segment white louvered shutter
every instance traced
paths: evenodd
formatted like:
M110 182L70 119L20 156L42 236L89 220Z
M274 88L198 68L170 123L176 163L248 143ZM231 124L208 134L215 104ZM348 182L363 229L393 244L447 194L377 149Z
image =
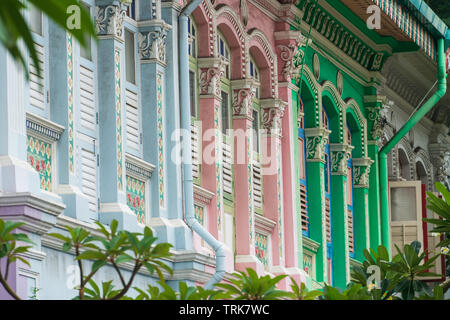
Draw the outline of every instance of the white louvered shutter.
M259 162L257 161L253 161L252 169L253 171L253 198L255 207L260 208L262 208L262 181L261 166Z
M199 144L199 130L197 126L193 124L191 124L191 137L192 159L192 173L194 178L197 179L199 178L200 168L200 158L199 156L201 148Z
M126 92L126 120L127 142L127 147L135 150L139 150L140 141L139 124L138 99L137 94L127 89Z
M81 126L82 126L90 130L95 131L96 121L96 117L94 89L94 72L88 68L80 65L80 112Z
M92 212L97 210L97 180L96 161L96 157L94 153L86 150L82 149L81 159L82 171L82 192L88 197L89 201L89 208Z
M223 186L224 192L226 192L232 194L232 150L231 146L225 143L222 143L223 163Z
M34 43L38 59L40 66L41 75L38 77L38 67L34 65L34 64L30 56L29 65L30 76L29 87L29 93L30 105L34 106L41 109L45 109L45 91L44 87L45 81L44 74L45 70L44 65L44 48L41 44Z

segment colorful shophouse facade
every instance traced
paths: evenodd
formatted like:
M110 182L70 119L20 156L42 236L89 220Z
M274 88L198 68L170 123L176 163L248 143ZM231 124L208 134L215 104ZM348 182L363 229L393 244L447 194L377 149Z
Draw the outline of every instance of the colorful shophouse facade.
M188 19L189 80L195 214L196 220L226 247L226 280L232 272L250 267L259 273L288 274L312 287L327 283L344 288L350 279L350 267L363 261L362 249L382 244L382 218L380 213L377 158L386 125L380 113L387 101L381 94L389 76L382 72L384 63L397 52L418 51L432 68L436 55L435 35L404 7L401 1L388 1L405 15L394 17L384 1L374 1L382 10L382 21L391 27L379 31L366 29L364 13L353 11L349 1L266 1L214 1L204 0ZM152 226L160 240L173 244L173 257L169 260L175 275L166 277L171 285L183 280L191 284L205 284L215 272L215 252L184 222L182 165L173 159L179 151L176 130L180 128L180 86L189 84L179 83L178 16L186 3L174 1L135 0L131 6L112 0L85 0L95 22L99 40L83 50L73 38L37 12L31 10L29 17L43 70L42 85L38 81L34 65L30 64L31 80L28 84L9 56L0 47L1 91L0 109L9 116L0 119L0 217L26 222L24 228L37 244L30 253L31 267L16 263L11 284L24 298L37 286L40 299L72 298L76 268L72 252L62 253L62 243L48 236L48 232L63 231L65 225L80 226L93 230L97 220L107 224L117 218L121 229L140 231L144 225ZM136 278L136 286L145 287L156 280L143 273ZM114 278L113 271L99 274L98 280ZM434 133L426 131L417 134L427 141ZM443 122L439 130L445 137L449 126ZM428 189L440 178L430 175ZM409 29L400 24L401 18L410 20ZM368 5L373 1L359 1Z

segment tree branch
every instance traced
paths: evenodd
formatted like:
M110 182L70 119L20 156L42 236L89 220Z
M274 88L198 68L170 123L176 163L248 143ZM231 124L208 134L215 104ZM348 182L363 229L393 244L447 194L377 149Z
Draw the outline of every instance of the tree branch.
M16 300L22 300L12 289L7 282L3 277L3 276L0 269L0 282L8 293Z
M122 298L130 288L135 276L138 272L142 265L141 263L137 262L132 272L132 274L126 286L115 296L105 300L118 300Z

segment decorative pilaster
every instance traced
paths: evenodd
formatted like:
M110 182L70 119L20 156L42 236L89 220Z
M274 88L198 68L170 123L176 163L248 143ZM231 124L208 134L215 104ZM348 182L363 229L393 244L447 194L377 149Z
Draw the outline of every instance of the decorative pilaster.
M202 144L202 152L205 156L202 159L202 168L201 175L202 185L204 188L215 192L208 206L208 216L210 219L209 232L222 241L224 240L222 224L223 209L223 190L222 175L223 163L220 161L222 153L222 139L220 110L221 104L221 78L224 73L224 62L219 57L198 58L199 78L199 92L200 96L199 109L199 115L203 132L209 132L212 134L207 134ZM229 261L233 260L231 248L228 248ZM227 270L235 267L227 264Z
M369 194L370 176L371 168L374 162L374 161L369 158L355 158L353 161L353 193L354 199L353 203L354 215L354 244L355 258L362 262L364 259L363 250L372 247L371 236L377 238L377 235L370 235L374 232L378 232L377 226L372 225L373 222L369 212Z
M365 205L369 207L369 223L370 247L375 250L381 243L381 231L380 227L381 223L380 210L380 195L379 184L378 161L378 153L381 146L381 137L386 124L386 119L383 111L383 107L386 103L386 98L375 94L373 95L367 95L363 98L368 120L368 156L373 162L369 175L369 183L372 187L368 189L365 189L368 195L364 194L356 198L362 200L368 198L368 203L364 200ZM355 190L355 197L360 192L357 187ZM362 206L360 202L356 202L354 207ZM360 253L356 250L356 259ZM371 89L376 93L376 88ZM365 206L363 209L366 210Z
M125 75L124 39L123 20L127 6L117 1L107 0L98 2L95 11L95 23L99 36L98 51L98 64L97 69L101 77L98 86L99 119L101 119L99 143L100 150L98 159L100 176L98 180L100 184L99 219L101 223L109 223L114 219L119 220L119 227L131 231L141 229L132 210L127 206L125 184L125 151L124 147L125 95Z
M272 251L272 267L274 273L281 273L282 269L285 265L284 256L285 258L284 245L284 229L282 203L281 194L283 193L282 188L281 163L281 123L286 105L284 101L277 99L261 99L262 123L262 142L263 148L262 165L264 192L264 207L265 217L277 222L271 235Z
M243 270L248 267L254 268L259 272L263 271L264 267L260 261L256 258L255 251L255 226L253 200L253 189L252 182L253 178L252 165L252 109L253 87L254 83L252 79L232 80L233 104L232 102L233 114L233 123L234 135L238 137L234 147L235 204L235 215L236 231L236 269Z
M334 285L344 289L350 280L350 261L349 252L348 229L348 210L347 179L352 179L347 174L347 164L351 152L354 147L347 144L330 144L331 162L330 160L331 182L332 228L333 255L332 259L333 263Z
M316 257L316 273L318 282L328 282L327 259L326 221L325 179L325 149L330 131L324 128L309 128L305 129L306 141L306 169L308 178L307 183L309 199L310 235L310 238L320 244Z

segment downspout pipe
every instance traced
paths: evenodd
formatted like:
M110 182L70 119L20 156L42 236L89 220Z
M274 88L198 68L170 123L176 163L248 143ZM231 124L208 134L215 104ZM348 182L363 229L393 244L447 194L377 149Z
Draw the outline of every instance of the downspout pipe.
M382 235L382 242L391 256L389 205L388 174L387 155L414 126L437 104L446 93L447 88L444 39L438 39L438 72L437 76L438 80L438 89L423 106L418 109L394 136L379 152L380 195L381 203Z
M181 128L183 131L182 143L183 157L183 178L185 221L189 227L201 237L215 251L216 257L216 270L214 275L205 285L205 289L211 289L215 283L220 282L223 278L225 274L225 264L226 254L224 244L211 235L196 219L194 215L193 188L192 166L191 133L190 127L191 123L190 106L189 79L188 33L188 17L198 6L203 0L192 0L183 10L178 17L179 33L179 67L181 115Z

